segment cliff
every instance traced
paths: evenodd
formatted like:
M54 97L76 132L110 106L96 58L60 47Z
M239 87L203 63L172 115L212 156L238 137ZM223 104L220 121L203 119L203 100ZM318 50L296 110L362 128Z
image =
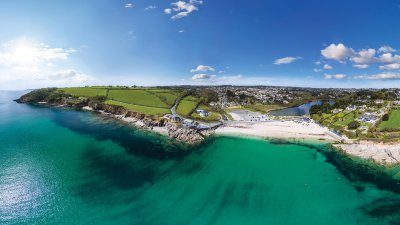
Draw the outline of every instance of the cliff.
M104 104L104 101L107 99L103 96L90 97L86 99L79 99L63 92L55 88L47 88L35 90L24 95L15 101L19 103L42 103L51 106L64 106L77 109L81 109L84 107L89 107L95 111L101 112L112 115L114 117L121 120L135 122L136 124L140 124L140 127L152 130L155 127L164 127L169 137L177 141L189 144L197 144L203 141L207 137L208 137L214 133L214 129L203 130L201 131L196 129L185 127L180 124L170 123L167 118L152 116L148 116L142 113L131 111L121 106Z

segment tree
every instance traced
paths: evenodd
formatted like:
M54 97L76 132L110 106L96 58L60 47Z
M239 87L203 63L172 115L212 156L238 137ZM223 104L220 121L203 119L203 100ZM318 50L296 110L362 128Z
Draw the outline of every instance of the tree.
M218 102L219 99L218 94L218 93L212 90L208 89L205 89L207 90L203 90L200 94L202 98L203 97L206 103L214 102Z
M362 125L357 121L353 121L348 124L348 129L350 130L354 130L360 127Z
M322 106L317 104L312 106L311 107L309 113L310 111L310 115L317 114L321 112L322 112Z
M384 114L382 118L382 121L388 121L389 119L389 114Z
M236 95L235 94L233 91L229 90L227 90L226 93L227 99L230 101L234 99Z

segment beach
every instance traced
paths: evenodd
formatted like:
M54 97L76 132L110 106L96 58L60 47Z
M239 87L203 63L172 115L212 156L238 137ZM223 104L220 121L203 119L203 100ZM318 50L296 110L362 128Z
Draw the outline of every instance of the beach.
M312 121L292 120L270 120L272 121L260 122L230 122L216 129L215 133L218 135L238 135L253 136L271 138L284 138L307 139L323 140L334 141L339 141L346 140L346 138L338 135L327 128L323 127L316 123Z

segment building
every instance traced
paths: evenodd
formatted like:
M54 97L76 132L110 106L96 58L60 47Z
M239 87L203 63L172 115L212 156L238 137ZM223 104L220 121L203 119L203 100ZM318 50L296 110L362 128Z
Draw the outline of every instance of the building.
M376 122L377 121L377 117L376 116L371 114L372 113L365 113L365 114L359 117L358 120L362 122L368 123L372 123L371 124Z
M332 113L335 114L340 112L344 110L340 109L335 108L335 109L332 110Z
M350 111L348 112L355 111L356 110L356 106L352 105L346 107L346 111Z
M375 99L375 104L379 104L380 105L384 103L384 100L378 99L376 101Z
M211 113L205 110L201 109L197 109L196 112L202 117L206 117L211 116Z

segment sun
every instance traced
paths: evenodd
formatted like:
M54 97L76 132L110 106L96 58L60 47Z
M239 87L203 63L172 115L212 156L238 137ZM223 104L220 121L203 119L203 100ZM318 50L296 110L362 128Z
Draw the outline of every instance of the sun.
M16 61L21 64L30 64L35 63L36 55L37 57L37 52L35 48L31 45L27 43L17 43L15 47L13 57L15 60Z

